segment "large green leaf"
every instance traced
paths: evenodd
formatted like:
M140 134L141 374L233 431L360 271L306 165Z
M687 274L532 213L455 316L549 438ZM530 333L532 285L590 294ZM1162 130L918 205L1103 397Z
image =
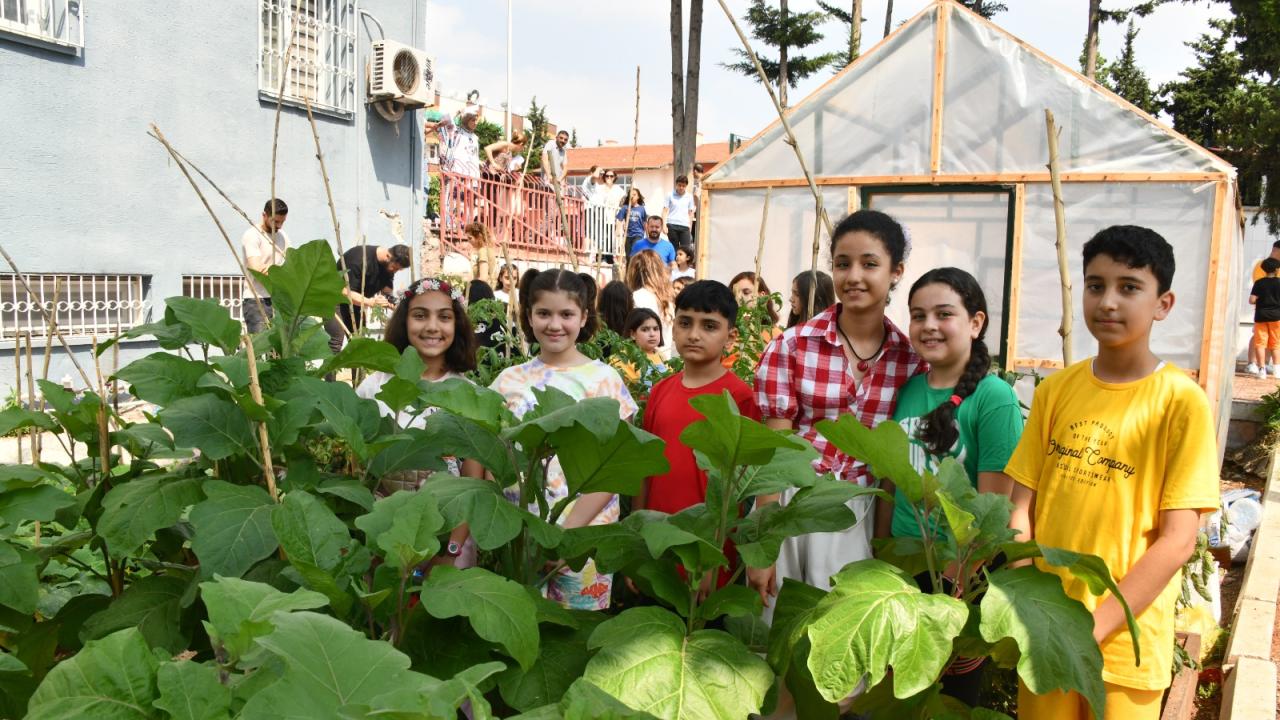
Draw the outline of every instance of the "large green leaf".
M0 412L0 435L8 435L15 431L35 427L45 430L56 430L58 425L54 418L45 413L29 410L19 407L10 407Z
M129 383L135 396L152 403L165 406L180 398L202 393L195 383L211 369L209 365L165 352L156 352L129 364L117 371L114 376Z
M193 506L188 517L196 533L190 545L198 558L203 576L222 575L240 577L255 563L270 555L279 545L271 524L273 504L267 492L258 486L236 485L221 481L209 481L203 486L207 499Z
M1127 627L1130 632L1137 665L1141 662L1139 627L1133 614L1104 560L1095 555L1074 552L1058 548L1041 546L1042 556L1045 562L1051 565L1065 568L1078 578L1084 581L1094 595L1100 596L1109 591L1121 605L1125 613Z
M441 456L450 454L442 449L437 433L415 428L409 428L388 439L390 442L373 456L369 464L368 471L373 477L382 477L390 473L408 470L433 471L447 469Z
M516 710L527 711L558 701L582 674L589 658L588 640L597 625L607 618L601 613L583 611L575 614L578 628L544 628L541 641L541 651L535 664L527 671L518 667L509 668L499 676L499 690L504 701Z
M439 535L444 525L444 519L439 513L434 496L429 492L414 492L401 490L388 497L376 501L371 512L355 519L355 525L366 533L366 545L381 549L388 565L400 569L410 569L436 554L440 549Z
M791 487L807 487L813 485L819 479L812 463L820 457L810 444L804 442L803 447L791 447L777 448L772 459L767 464L746 466L742 471L741 487L737 500L742 501L755 496L779 493Z
M981 635L988 643L996 643L1005 638L1013 638L1021 653L1017 665L1018 675L1032 692L1041 695L1057 689L1079 692L1088 701L1096 716L1102 716L1105 694L1101 676L1103 655L1093 637L1093 618L1084 605L1066 595L1059 577L1030 566L1013 569L1002 569L988 575L988 589L981 602Z
M155 706L168 712L173 720L222 720L228 718L232 699L231 690L220 682L218 669L213 665L186 661L164 663L158 668L157 681L160 697L154 702Z
M629 706L667 720L740 719L759 712L774 681L774 675L765 662L728 634L715 630L702 630L686 635L683 621L678 616L659 608L632 608L602 623L591 636L590 645L600 651L588 662L583 678Z
M157 660L140 632L131 627L102 639L87 643L80 652L56 665L43 680L30 700L27 717L32 720L148 720L164 717L153 705L158 696L156 681Z
M505 544L518 535L522 525L531 514L507 500L496 483L487 480L438 474L428 480L430 491L437 499L439 509L446 519L446 527L455 527L464 522L469 523L471 534L478 547L484 550L492 550Z
M170 314L178 322L190 328L192 338L199 342L219 347L227 354L233 354L240 343L241 324L231 317L228 309L224 307L215 299L200 299L178 296L165 299L166 317Z
M413 682L417 675L409 670L410 659L388 643L370 640L344 623L331 617L308 612L276 613L271 619L276 631L258 639L258 643L284 662L285 669L279 680L257 692L246 704L240 717L244 720L270 720L330 718L344 717L344 710L370 711L375 699Z
M615 399L605 397L589 398L577 402L561 391L550 387L543 390L533 390L538 403L532 411L526 414L522 422L504 431L502 437L517 442L528 451L548 441L550 435L557 431L581 424L598 442L606 442L615 434L620 414L620 405Z
M598 572L613 573L651 560L647 542L642 533L646 524L663 520L666 516L659 512L642 510L633 512L619 522L568 529L563 534L558 550L560 556L576 569L580 569L588 558L594 559Z
M776 503L758 507L734 525L731 535L744 562L751 567L767 567L775 562L783 541L789 537L814 532L833 532L846 529L857 521L855 514L845 503L852 498L870 494L883 494L880 490L840 481L825 479L810 487L802 488L784 505Z
M348 383L326 382L317 378L304 377L297 379L296 384L301 391L315 398L321 413L338 434L363 461L368 459L369 451L366 441L379 431L380 419L378 407L374 401L360 398Z
M0 541L0 604L27 615L35 613L39 596L39 587L38 568L41 562L35 554Z
M189 327L177 321L172 314L166 312L165 317L159 321L136 326L106 340L98 344L97 351L99 357L112 346L123 340L143 338L153 338L162 348L170 350L177 350L190 345L193 339Z
M113 555L122 557L135 554L157 531L171 526L178 522L186 508L200 501L203 496L198 479L192 478L176 478L166 475L152 475L114 486L102 499L103 512L95 528Z
M896 421L884 421L869 431L853 414L844 414L836 421L824 420L817 422L816 427L820 434L844 453L865 463L876 477L890 479L911 503L919 503L924 499L925 481L910 462L909 440L905 432Z
M308 492L299 490L290 492L281 503L272 510L271 524L276 536L291 563L301 563L324 570L332 570L341 562L343 549L348 545L350 535L346 525L325 505Z
M356 368L393 373L401 355L392 345L379 339L363 337L351 337L341 351L323 363L320 369L316 371L316 375L324 375L343 368Z
M811 646L808 663L820 694L831 703L847 697L866 675L869 685L878 684L892 666L895 697L906 698L934 684L951 657L953 639L963 630L969 610L963 601L948 596L922 593L911 578L898 568L878 560L864 560L850 564L832 578L835 587L817 606L806 631Z
M21 487L0 493L0 520L11 528L15 528L26 522L53 520L58 511L76 504L76 498L64 491L50 485L37 485L33 487Z
M438 382L421 383L420 397L423 405L440 408L454 415L465 418L486 428L495 433L503 427L514 423L514 417L506 406L506 400L499 392L459 379L450 379ZM412 367L405 358L400 362L406 368L397 371L398 377L407 377Z
M538 657L539 643L536 605L522 586L481 568L457 569L446 565L434 569L424 586L421 596L423 606L434 617L443 618L466 616L478 635L499 645L527 671Z
M189 581L180 578L158 575L152 575L138 580L131 585L104 610L90 617L83 625L80 636L83 641L99 639L124 628L137 628L151 647L162 648L172 654L185 650L188 639L180 628L181 602L189 587Z
M201 597L208 611L208 620L205 624L212 640L221 643L233 661L252 649L254 639L273 631L271 619L274 613L322 608L328 602L324 596L315 592L299 589L287 594L265 584L232 578L218 577L215 581L201 583Z
M706 418L689 425L681 434L680 441L691 449L701 452L718 469L722 470L743 465L768 465L779 448L801 449L805 443L783 433L772 430L753 420L742 416L727 389L719 395L699 395L689 401L691 406Z
M492 684L491 677L506 666L501 662L489 662L466 668L448 680L443 682L427 676L412 675L407 683L375 698L369 703L371 711L366 714L350 713L343 717L412 719L417 720L454 720L463 704L469 704L468 716L476 720L495 720L485 693Z
M471 419L447 412L438 412L425 419L425 449L429 449L435 456L451 456L476 460L491 472L501 487L509 486L517 480L517 473L507 446L494 431Z
M202 394L177 400L159 412L160 418L165 427L171 431L178 447L199 449L204 456L211 460L219 460L235 455L257 455L258 448L251 426L243 411L234 403L212 394Z
M567 482L569 495L594 492L606 492L636 496L642 489L645 478L666 473L670 469L664 453L664 443L658 438L627 422L618 420L612 437L601 441L582 425L574 425L555 432L552 437L554 446L560 451L558 457Z
M314 240L298 247L287 249L284 263L270 268L263 282L272 297L277 324L287 326L287 336L291 338L296 334L304 317L313 316L327 319L333 315L338 304L346 301L342 291L346 283L337 268L334 253L325 240Z
M573 682L558 705L552 708L554 714L545 716L549 718L569 720L654 720L655 715L628 707L603 690L582 678ZM536 720L533 714L518 716L523 719Z

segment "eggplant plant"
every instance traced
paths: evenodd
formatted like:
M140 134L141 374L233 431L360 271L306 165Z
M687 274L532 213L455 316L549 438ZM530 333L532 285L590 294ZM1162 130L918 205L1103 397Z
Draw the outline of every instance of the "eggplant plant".
M1067 565L1101 589L1115 587L1099 560L1010 541L1007 502L968 491L948 465L935 477L909 474L902 438L842 421L822 429L829 438L902 486L923 517L938 516L947 533L843 569L830 593L790 583L782 588L772 629L763 625L759 596L738 582L745 567L769 566L788 536L846 529L856 521L846 501L873 492L814 472L811 445L740 416L728 395L694 400L703 417L682 435L708 473L707 502L672 515L640 510L613 524L564 529L558 523L572 499L589 492L636 494L644 478L667 470L661 441L620 418L617 402L605 398L576 401L552 389L540 394L537 410L515 419L498 393L458 380L424 384L419 356L364 337L331 356L320 322L343 297L332 253L324 240L289 249L285 262L261 277L276 303L273 327L245 341L238 323L215 301L171 298L162 319L124 335L153 337L163 349L115 373L151 409L140 418L120 417L102 392L75 393L42 382L48 412L15 407L0 413L0 434L39 428L63 448L68 462L0 466L0 718L456 718L462 707L474 718L738 718L772 709L780 677L807 711L828 713L865 677L872 689L863 697L897 718L942 703L959 718L971 715L937 695L937 678L953 655L985 655L1012 664L1033 688L1065 687L1098 697L1101 662L1082 606L1065 598L1056 578L1031 567L1012 569L990 564L997 553ZM565 610L540 592L554 574L589 559L603 572L623 572L650 601L610 613ZM400 428L348 385L321 379L345 367L391 374L377 398L394 410L426 415L421 428ZM909 574L954 559L968 569L964 598L915 588ZM481 567L431 565L443 537L464 522L481 552ZM558 457L570 487L566 501L547 502L544 477L551 457ZM482 480L444 474L446 457L475 458L489 475ZM421 490L382 494L383 479L427 475ZM753 496L797 488L791 503L744 510Z

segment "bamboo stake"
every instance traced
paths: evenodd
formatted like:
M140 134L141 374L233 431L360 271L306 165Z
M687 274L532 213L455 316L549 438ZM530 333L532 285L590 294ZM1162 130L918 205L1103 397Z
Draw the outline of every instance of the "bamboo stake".
M34 410L35 404L35 389L32 356L32 344L33 338L29 331L24 333L26 339L25 352L25 373L27 385L27 393L28 401ZM34 425L30 430L29 438L31 454L34 463L39 461L39 446L41 429Z
M98 412L99 452L101 479L110 488L109 476L110 454L108 419L105 388L98 351L98 341L96 332L92 338L92 345L100 404Z
M23 376L22 369L22 337L23 333L19 330L15 334L14 356L15 370L15 398L18 407L22 407L22 380ZM22 437L23 432L18 434L17 441L17 454L18 464L24 464L24 459Z
M718 0L724 13L733 27L752 62L763 85L767 91L787 136L785 142L792 147L814 198L816 211L830 237L833 227L814 179L800 150L789 120L758 58L725 0ZM815 259L818 249L818 237L815 236L814 251Z
M757 253L755 259L756 295L760 293L762 266L762 258L766 235L766 229L772 189L769 185L765 192L759 236Z
M1049 168L1053 198L1056 234L1056 249L1061 287L1062 309L1062 317L1059 331L1062 341L1064 367L1069 367L1073 362L1072 333L1073 314L1072 287L1069 275L1067 252L1067 240L1065 216L1065 207L1062 196L1058 149L1058 133L1052 111L1046 107L1045 114L1049 156Z
M638 140L640 105L640 67L638 64L636 71L635 114L633 136L633 148L627 195L627 210L622 221L623 239L623 267L624 271L629 258L626 246L627 233L634 204L632 200L632 191L635 187L635 177L638 154Z
M35 293L27 282L26 278L18 268L11 257L0 244L0 253L13 271L16 278L23 287L28 297L39 310L48 322L53 323L50 313L45 309L41 298ZM93 382L75 357L74 353L59 330L57 337L60 343L67 352L70 360L84 381L87 387L93 387Z
M319 163L328 205L335 234L335 240L340 264L344 277L347 273L347 269L341 237L340 224L338 218L320 142L317 126L314 119L310 100L304 96L306 110L312 133L316 151L316 157Z
M50 314L46 332L46 343L42 363L42 380L48 379L52 350L53 339L57 331L56 317L61 288L61 277L55 277L54 290L52 304L53 312ZM39 464L42 450L42 440L37 445L37 454L33 461ZM39 411L43 412L48 405L42 393Z
M301 26L295 18L290 39L285 51L282 65L280 83L277 95L277 103L274 121L270 183L270 207L274 216L276 198L276 174L278 147L278 140L284 91L288 77L291 61L297 41L298 31ZM300 13L301 0L297 0L293 5L292 11L295 16ZM273 227L270 238L274 247L276 240L276 232Z
M249 272L221 222L212 209L207 199L188 171L185 163L180 157L176 150L174 150L158 127L154 123L150 125L152 136L167 150L184 176L186 178L215 224L234 258L255 300L258 304L260 312L269 326L271 321L267 316L265 307Z
M267 427L265 422L257 422L258 437L262 453L264 474L267 488L270 496L274 502L278 502L278 496L273 467ZM247 334L241 337L246 350L249 375L251 396L254 402L261 406L264 402L259 382L256 361L256 353L254 349L251 336Z
M815 313L814 311L817 283L817 271L821 230L821 226L815 222L814 231L814 238L811 257L810 282L810 286L807 300L808 316L811 320Z

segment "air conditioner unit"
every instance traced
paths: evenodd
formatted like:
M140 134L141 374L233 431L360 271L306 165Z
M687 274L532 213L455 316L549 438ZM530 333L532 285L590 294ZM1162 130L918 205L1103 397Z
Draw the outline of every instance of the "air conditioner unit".
M368 94L371 101L395 100L409 107L419 107L431 105L435 103L434 61L423 52L395 41L382 40L373 42Z

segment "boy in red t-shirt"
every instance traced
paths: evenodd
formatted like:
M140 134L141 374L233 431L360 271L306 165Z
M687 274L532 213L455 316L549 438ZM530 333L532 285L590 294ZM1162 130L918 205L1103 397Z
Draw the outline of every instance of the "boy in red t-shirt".
M721 394L728 389L742 415L759 421L761 413L754 399L752 388L720 364L725 352L737 339L736 321L738 305L731 290L721 282L702 280L688 285L676 298L673 339L676 350L684 363L684 369L654 385L644 415L643 429L663 439L670 471L647 479L644 492L636 498L632 506L673 514L706 500L707 474L697 464L692 450L681 442L680 437L686 427L704 417L689 405L693 397L705 394ZM730 574L722 571L719 584L723 585ZM730 560L735 560L731 547L726 547Z

